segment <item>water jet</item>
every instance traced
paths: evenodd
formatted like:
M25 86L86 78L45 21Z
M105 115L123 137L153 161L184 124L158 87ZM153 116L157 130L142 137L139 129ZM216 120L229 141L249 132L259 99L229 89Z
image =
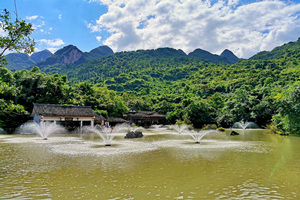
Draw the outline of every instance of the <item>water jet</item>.
M200 144L200 140L206 135L213 132L216 132L216 130L202 130L198 131L192 130L187 132L189 133L189 135L194 139L195 143L196 144Z
M188 130L188 126L186 125L172 125L171 128L175 130L180 134L186 130Z
M234 129L260 129L260 127L254 122L247 122L242 121L238 122L235 122L232 127Z
M164 125L151 125L150 128L153 129L157 130L163 126Z
M128 125L124 124L119 124L114 127L113 128L104 126L89 127L85 127L84 130L85 133L91 133L89 132L95 133L101 137L105 144L105 146L111 146L112 141L115 136L116 133L128 130Z
M20 130L20 134L34 134L38 135L44 139L42 140L47 140L49 135L56 133L56 134L61 133L62 133L66 130L63 127L54 123L48 123L43 122L39 124L35 122L28 122L24 124Z

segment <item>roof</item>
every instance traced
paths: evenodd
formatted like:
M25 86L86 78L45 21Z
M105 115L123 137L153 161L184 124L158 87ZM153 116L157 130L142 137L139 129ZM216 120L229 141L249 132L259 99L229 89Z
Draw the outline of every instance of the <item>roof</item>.
M82 117L93 116L97 116L97 114L92 110L91 106L66 106L50 104L32 104L34 105L33 110L31 114L32 118L34 115L47 116L73 116L77 117L81 116Z
M166 116L167 115L163 115L156 113L158 112L152 111L138 111L134 112L131 112L123 114L123 117L138 118L165 118Z
M130 122L122 118L110 117L108 117L107 120L108 122L113 123L123 123Z
M101 115L100 114L96 114L95 119L95 121L107 121L107 119Z

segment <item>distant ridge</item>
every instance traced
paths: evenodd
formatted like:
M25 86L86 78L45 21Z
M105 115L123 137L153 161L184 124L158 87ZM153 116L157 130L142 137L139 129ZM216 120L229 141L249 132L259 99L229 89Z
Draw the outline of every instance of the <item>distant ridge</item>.
M69 45L60 49L53 54L50 51L46 50L32 54L30 57L25 54L10 55L9 53L6 57L9 63L7 66L8 69L12 69L19 70L32 67L33 66L38 66L42 71L46 72L55 73L75 65L75 66L80 65L92 60L101 58L105 56L110 56L115 54L112 49L106 45L97 47L89 52L83 52L74 45ZM146 50L128 51L125 56L131 55L128 58L129 60L131 56L136 54L139 57L140 52L145 52L140 59L147 59L151 57L158 59L174 58L179 60L179 62L196 59L200 61L204 61L216 63L222 63L233 64L241 60L233 54L230 50L225 49L220 56L201 49L197 49L187 55L183 50L166 47L162 48L154 49L150 50ZM143 57L147 55L147 58ZM92 64L90 62L89 66Z
M87 53L87 51L85 54L88 59L93 59L101 57L108 55L112 55L114 54L113 50L109 47L105 45L104 46L100 46L96 48L91 50L91 51Z
M47 58L53 54L48 50L44 50L39 52L33 53L30 57L28 54L24 53L11 53L5 56L6 59L8 63L6 66L9 70L20 70L25 69L36 64L36 63L41 61Z
M94 49L89 52L83 52L77 48L78 47L72 45L68 45L57 51L51 56L44 60L36 64L38 67L43 68L54 65L56 66L59 65L76 65L81 64L90 60L102 57L107 55L111 55L114 54L114 53L110 47L106 46L101 46Z
M5 57L8 63L5 67L10 70L21 70L31 66L35 64L35 62L31 59L29 55L25 53L11 53L5 56Z
M62 65L67 64L76 64L74 65L80 64L89 60L99 58L108 55L113 55L114 53L110 47L106 46L100 46L94 49L89 52L83 52L76 47L77 46L69 45L57 51L53 54L48 50L44 50L39 52L35 52L30 56L24 53L11 53L5 56L8 63L5 67L11 70L20 70L24 69L29 68L36 65L41 67L46 66L62 64Z
M73 64L77 62L83 62L82 56L83 58L83 52L79 50L76 46L70 45L68 45L57 51L51 56L44 60L38 63L37 62L37 66L51 65L58 64Z
M298 38L298 40L294 42L290 42L283 45L275 48L271 51L263 51L256 54L249 59L256 60L267 60L276 59L281 57L285 55L289 57L296 54L299 54L300 48L300 38Z
M220 56L226 58L229 63L232 64L237 63L240 59L229 50L227 49L225 49L221 54Z
M149 52L149 54L157 57L164 57L181 56L186 56L186 54L181 50L177 50L172 48L166 47L162 47L164 48L160 48L152 50L144 50L142 51Z
M223 56L216 55L204 50L200 49L197 49L187 55L190 57L195 57L200 59L204 61L216 63L225 63L232 64L236 62L228 61L227 56L229 56L230 53L226 53L225 51L226 56L223 55ZM234 56L234 55L231 51L232 55ZM229 51L228 49L227 51Z
M45 50L38 52L34 53L29 57L36 63L46 59L51 56L53 55L50 51L46 49L47 50Z

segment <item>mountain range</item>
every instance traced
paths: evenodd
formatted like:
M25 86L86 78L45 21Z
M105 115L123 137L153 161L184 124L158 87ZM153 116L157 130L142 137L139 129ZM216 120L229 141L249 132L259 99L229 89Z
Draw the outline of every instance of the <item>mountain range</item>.
M34 65L39 62L53 55L49 50L44 50L39 52L33 53L30 57L28 54L24 53L11 53L5 56L8 63L6 66L8 69L13 70L21 70L29 67Z
M231 52L230 50L226 49L222 52L220 56L215 54L211 54L210 52L200 49L197 49L187 55L190 56L198 58L204 61L216 63L222 63L233 64L239 61L240 59Z
M8 63L6 66L9 69L20 70L32 67L33 66L39 66L41 67L46 66L57 65L76 64L74 65L80 64L92 59L98 58L103 56L115 54L108 46L101 46L94 49L89 52L83 52L76 47L77 46L69 45L57 51L53 54L48 50L45 50L35 53L30 56L24 53L13 53L6 55L6 59Z
M83 52L73 45L69 45L57 51L53 54L47 50L35 53L30 56L20 53L7 54L6 58L8 62L7 68L16 70L29 69L34 66L38 66L41 71L48 73L55 73L64 74L71 78L80 80L97 79L117 76L123 73L129 73L135 71L140 71L147 68L149 73L153 73L153 70L166 68L170 71L172 67L189 64L196 65L205 65L205 63L220 64L235 64L241 60L230 51L231 50L226 49L219 55L213 54L207 51L200 49L196 49L188 54L180 49L169 48L168 47L148 50L127 51L114 53L110 47L106 46L101 46L94 49L89 52ZM300 47L300 37L297 41L288 43L275 48L271 51L266 51L260 52L248 59L249 61L253 60L267 60L276 59L281 57L300 56L299 45ZM173 78L177 79L175 74L171 79ZM177 77L185 76L181 74Z
M71 66L82 64L87 62L91 60L100 58L104 56L114 55L113 51L110 47L106 46L101 46L92 50L89 52L83 52L76 47L72 45L68 45L57 51L53 54L47 50L35 53L30 56L24 53L11 53L6 56L6 60L8 61L8 65L5 66L9 69L20 70L28 68L33 66L37 66L42 69L47 68L68 68ZM155 50L140 50L136 51L128 52L130 54L135 52L142 51L148 52L150 57L153 56L157 58L163 57L178 56L184 59L195 58L199 60L204 61L216 63L220 63L233 64L241 60L236 56L229 50L225 49L221 55L216 55L209 52L201 49L197 49L187 55L184 51L180 50L176 50L172 48L159 48Z

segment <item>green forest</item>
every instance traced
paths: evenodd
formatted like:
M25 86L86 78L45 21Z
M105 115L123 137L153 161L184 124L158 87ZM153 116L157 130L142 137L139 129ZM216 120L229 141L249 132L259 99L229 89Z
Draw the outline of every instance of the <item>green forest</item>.
M208 62L196 57L189 56L182 52L171 48L162 48L154 50L144 50L116 53L75 65L46 65L15 71L8 70L5 66L5 56L1 55L0 76L0 127L16 127L30 119L30 113L33 107L33 103L92 106L94 111L105 116L120 116L132 106L137 110L154 110L161 114L166 114L167 123L172 124L182 122L193 125L197 129L209 124L215 124L219 127L227 128L234 122L243 120L256 122L262 127L267 127L275 133L300 134L300 39L276 48L270 52L261 52L249 59L240 61L234 64L230 64L223 62ZM6 41L2 40L2 46Z

